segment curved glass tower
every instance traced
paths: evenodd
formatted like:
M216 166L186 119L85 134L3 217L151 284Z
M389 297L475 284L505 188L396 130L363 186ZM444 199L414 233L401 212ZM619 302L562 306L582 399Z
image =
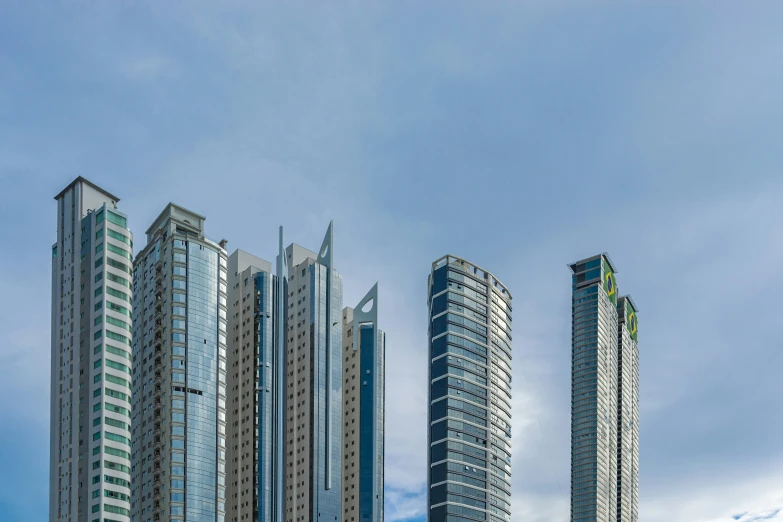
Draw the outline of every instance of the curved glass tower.
M511 520L511 357L511 295L507 288L491 274L463 259L448 255L434 261L428 283L429 329L429 442L428 517L430 522L465 522L476 521L507 522Z
M226 460L227 256L223 243L215 243L204 236L204 217L170 203L147 231L147 244L135 260L133 276L133 373L131 522L225 522Z

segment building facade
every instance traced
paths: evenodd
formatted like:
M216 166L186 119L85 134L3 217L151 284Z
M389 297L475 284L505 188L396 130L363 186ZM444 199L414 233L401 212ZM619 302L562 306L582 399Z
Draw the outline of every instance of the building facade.
M133 382L132 521L137 522L225 522L226 502L226 431L227 291L227 255L222 243L215 243L204 236L204 217L170 203L147 231L147 244L139 254L134 265Z
M601 521L636 522L638 518L638 348L636 344L637 317L631 297L619 297L614 266L605 253L570 264L572 274L572 430L571 453L571 522L596 522Z
M117 209L118 198L80 176L57 195L57 240L52 249L50 481L49 522L129 521L130 510L130 388L132 291L131 287L132 237L127 227L127 217Z
M617 306L618 316L618 435L617 448L618 452L617 481L617 522L639 522L639 508L638 474L639 466L639 369L638 324L637 309L630 295L619 297Z
M429 332L429 371L428 454L429 466L428 489L428 521L433 522L463 522L476 521L507 522L511 521L511 407L512 353L511 346L512 296L506 287L490 273L463 259L448 255L434 261L428 282Z
M228 259L229 338L228 343L228 447L227 474L228 480L227 517L230 522L254 521L267 522L282 522L275 518L275 493L282 483L282 469L275 459L282 459L282 450L276 442L276 409L278 405L275 384L276 354L275 334L276 326L277 277L273 276L271 263L238 249Z
M342 276L333 268L333 229L331 223L318 254L294 244L289 245L278 262L288 275L281 302L285 319L285 390L284 394L285 414L284 436L285 452L285 521L290 522L336 522L341 520L342 512L341 466L342 462L342 320Z
M384 423L385 401L385 333L378 328L378 294L377 283L355 308L343 308L343 513L343 522L384 522Z

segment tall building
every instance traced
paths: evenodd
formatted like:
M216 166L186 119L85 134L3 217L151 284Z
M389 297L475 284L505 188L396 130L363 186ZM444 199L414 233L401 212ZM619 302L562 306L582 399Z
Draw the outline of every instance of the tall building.
M355 308L343 308L343 513L343 522L383 522L384 508L384 423L385 401L385 333L378 328L378 294L377 283Z
M277 443L278 401L275 373L277 368L276 331L278 280L272 273L271 263L238 249L228 259L228 306L229 310L228 327L228 446L227 475L228 479L227 518L229 522L255 521L264 522L282 522L281 518L275 518L276 492L282 488L282 446Z
M221 522L225 522L226 459L227 260L224 242L216 243L204 237L204 217L170 203L146 232L147 244L137 257L133 273L134 307L133 330L133 383L132 522Z
M286 334L285 389L285 521L290 522L335 522L341 520L342 412L342 277L333 267L333 231L331 222L318 255L293 243L284 250L277 264L288 274L281 302L285 323L280 319Z
M80 176L57 195L57 240L52 249L52 301L49 522L90 522L110 520L124 522L129 520L130 470L131 306L132 236L128 229L126 216L117 209L118 198Z
M617 503L617 522L638 522L639 516L638 504L639 500L638 481L639 459L639 362L637 309L630 295L619 297L617 307L619 324L618 329L618 453L617 482L618 486Z
M428 456L429 460L428 495L428 518L429 522L474 521L507 522L511 520L511 365L512 355L511 344L512 296L506 287L490 273L463 259L447 255L433 262L428 282L429 330L429 375Z
M571 522L613 521L634 522L638 521L638 359L636 310L630 297L619 297L614 267L607 254L601 254L571 264L572 278L572 411Z

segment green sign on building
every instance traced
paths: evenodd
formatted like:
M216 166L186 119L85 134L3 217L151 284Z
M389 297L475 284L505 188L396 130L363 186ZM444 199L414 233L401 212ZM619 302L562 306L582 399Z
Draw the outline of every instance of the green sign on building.
M634 341L638 341L638 320L636 311L633 306L629 299L625 299L626 321L626 325L628 330L631 337Z
M609 298L611 302L615 305L617 304L617 287L616 280L612 271L611 267L608 262L604 259L602 259L603 275L603 281L604 289Z

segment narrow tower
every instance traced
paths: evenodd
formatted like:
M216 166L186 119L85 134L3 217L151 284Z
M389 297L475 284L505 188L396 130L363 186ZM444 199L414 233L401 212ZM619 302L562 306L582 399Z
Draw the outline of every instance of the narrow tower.
M343 309L343 445L343 522L384 522L384 436L385 370L385 333L378 328L378 293L377 283L355 308L347 307Z
M128 521L130 516L130 445L131 339L132 291L131 287L132 237L128 229L126 216L117 209L118 198L80 176L57 195L57 240L52 249L52 284L50 466L49 522L84 522L96 520Z
M619 297L617 306L619 323L618 332L618 445L618 477L617 522L638 522L639 513L638 508L639 433L639 363L638 332L638 311L630 295Z
M227 480L227 521L232 522L282 522L274 519L274 492L276 488L273 465L277 451L274 426L275 390L274 384L275 352L274 346L276 279L272 274L271 263L238 249L228 259L228 340L227 411L228 417Z
M428 283L429 329L429 445L428 518L429 522L470 521L510 522L511 518L511 331L512 297L506 287L490 273L463 259L448 255L434 261Z

